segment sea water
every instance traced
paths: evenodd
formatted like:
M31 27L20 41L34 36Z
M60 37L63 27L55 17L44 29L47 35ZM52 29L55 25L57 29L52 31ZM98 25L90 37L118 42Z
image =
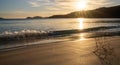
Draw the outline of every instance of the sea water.
M47 39L47 40L50 39L56 39L58 37L63 37L68 36L68 37L72 35L70 34L81 34L79 35L78 35L79 37L82 34L87 33L92 33L97 32L102 33L106 32L109 33L107 32L111 33L109 35L113 34L112 32L116 33L118 36L120 29L120 19L118 18L109 18L111 19L107 18L61 18L57 19L32 19L26 20L28 19L24 20L0 20L0 44L2 47L0 48L4 48L5 44L6 45L9 47L11 45L13 46L11 47L15 46L15 45L15 44L12 44L13 42L16 43L16 44L16 46L28 45L26 44L19 44L24 42L19 42L21 41L26 41L26 39L28 43L28 40L35 40L39 41ZM29 43L32 42L33 44L33 41L29 41ZM99 33L98 35L100 35Z

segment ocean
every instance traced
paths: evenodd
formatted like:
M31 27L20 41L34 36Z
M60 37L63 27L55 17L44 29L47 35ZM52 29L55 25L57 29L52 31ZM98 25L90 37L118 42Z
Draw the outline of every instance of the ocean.
M75 40L75 39L79 39L83 40L84 37L84 39L91 38L105 36L119 36L120 34L120 19L118 18L61 18L59 19L38 19L20 20L0 20L0 49L16 47L21 46L37 44L42 43L54 42L58 41L62 41L71 38Z

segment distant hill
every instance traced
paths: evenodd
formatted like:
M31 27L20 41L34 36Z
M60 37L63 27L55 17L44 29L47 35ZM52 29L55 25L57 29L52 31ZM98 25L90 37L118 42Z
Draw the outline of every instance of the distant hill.
M5 18L0 17L0 20L3 20Z
M42 19L44 17L38 16L33 16L35 17L31 17L21 18L11 18L9 19L0 17L0 20L21 20L34 19Z
M25 19L41 19L43 17L39 16L36 16L32 17L28 17Z
M32 19L36 19L49 18L120 18L120 5L116 6L110 7L104 7L92 10L80 11L71 12L71 13L63 15L53 15L49 17L43 17L39 16L29 17L17 19L8 19L0 17L0 20L21 20Z
M81 17L88 18L120 18L120 5L118 6L108 7L104 7L92 10L82 11L78 11L74 12L64 15L54 15L47 18L81 18L79 17L83 18Z

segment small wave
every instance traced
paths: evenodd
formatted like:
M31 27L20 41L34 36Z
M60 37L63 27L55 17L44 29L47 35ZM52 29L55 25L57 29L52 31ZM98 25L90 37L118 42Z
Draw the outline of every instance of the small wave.
M48 34L49 32L42 31L32 30L23 30L21 31L13 31L15 32L5 31L4 33L0 34L0 42L3 42L0 44L4 43L14 41L12 42L25 40L32 39L36 39L34 38L38 39L36 38L41 38L41 36L46 36L47 32Z
M45 31L41 31L33 30L21 30L23 31L18 31L20 32L16 31L12 32L8 31L6 31L0 35L19 35L26 34L39 33L47 33Z
M103 30L115 28L120 28L120 26L102 26L104 27L99 27L84 29L82 30L78 29L66 30L52 31L44 31L30 30L15 31L13 32L5 31L4 33L0 34L0 41L1 43L0 44L5 44L6 43L20 41L20 42L24 40L28 40L41 39L47 39L51 38L58 37L68 36L72 34L80 33L93 32Z

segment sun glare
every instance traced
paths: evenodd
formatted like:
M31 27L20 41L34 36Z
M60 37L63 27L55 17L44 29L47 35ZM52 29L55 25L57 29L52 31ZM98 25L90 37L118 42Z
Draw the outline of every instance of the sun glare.
M75 2L75 6L76 10L83 10L87 8L87 0L82 0L80 1L76 3Z

